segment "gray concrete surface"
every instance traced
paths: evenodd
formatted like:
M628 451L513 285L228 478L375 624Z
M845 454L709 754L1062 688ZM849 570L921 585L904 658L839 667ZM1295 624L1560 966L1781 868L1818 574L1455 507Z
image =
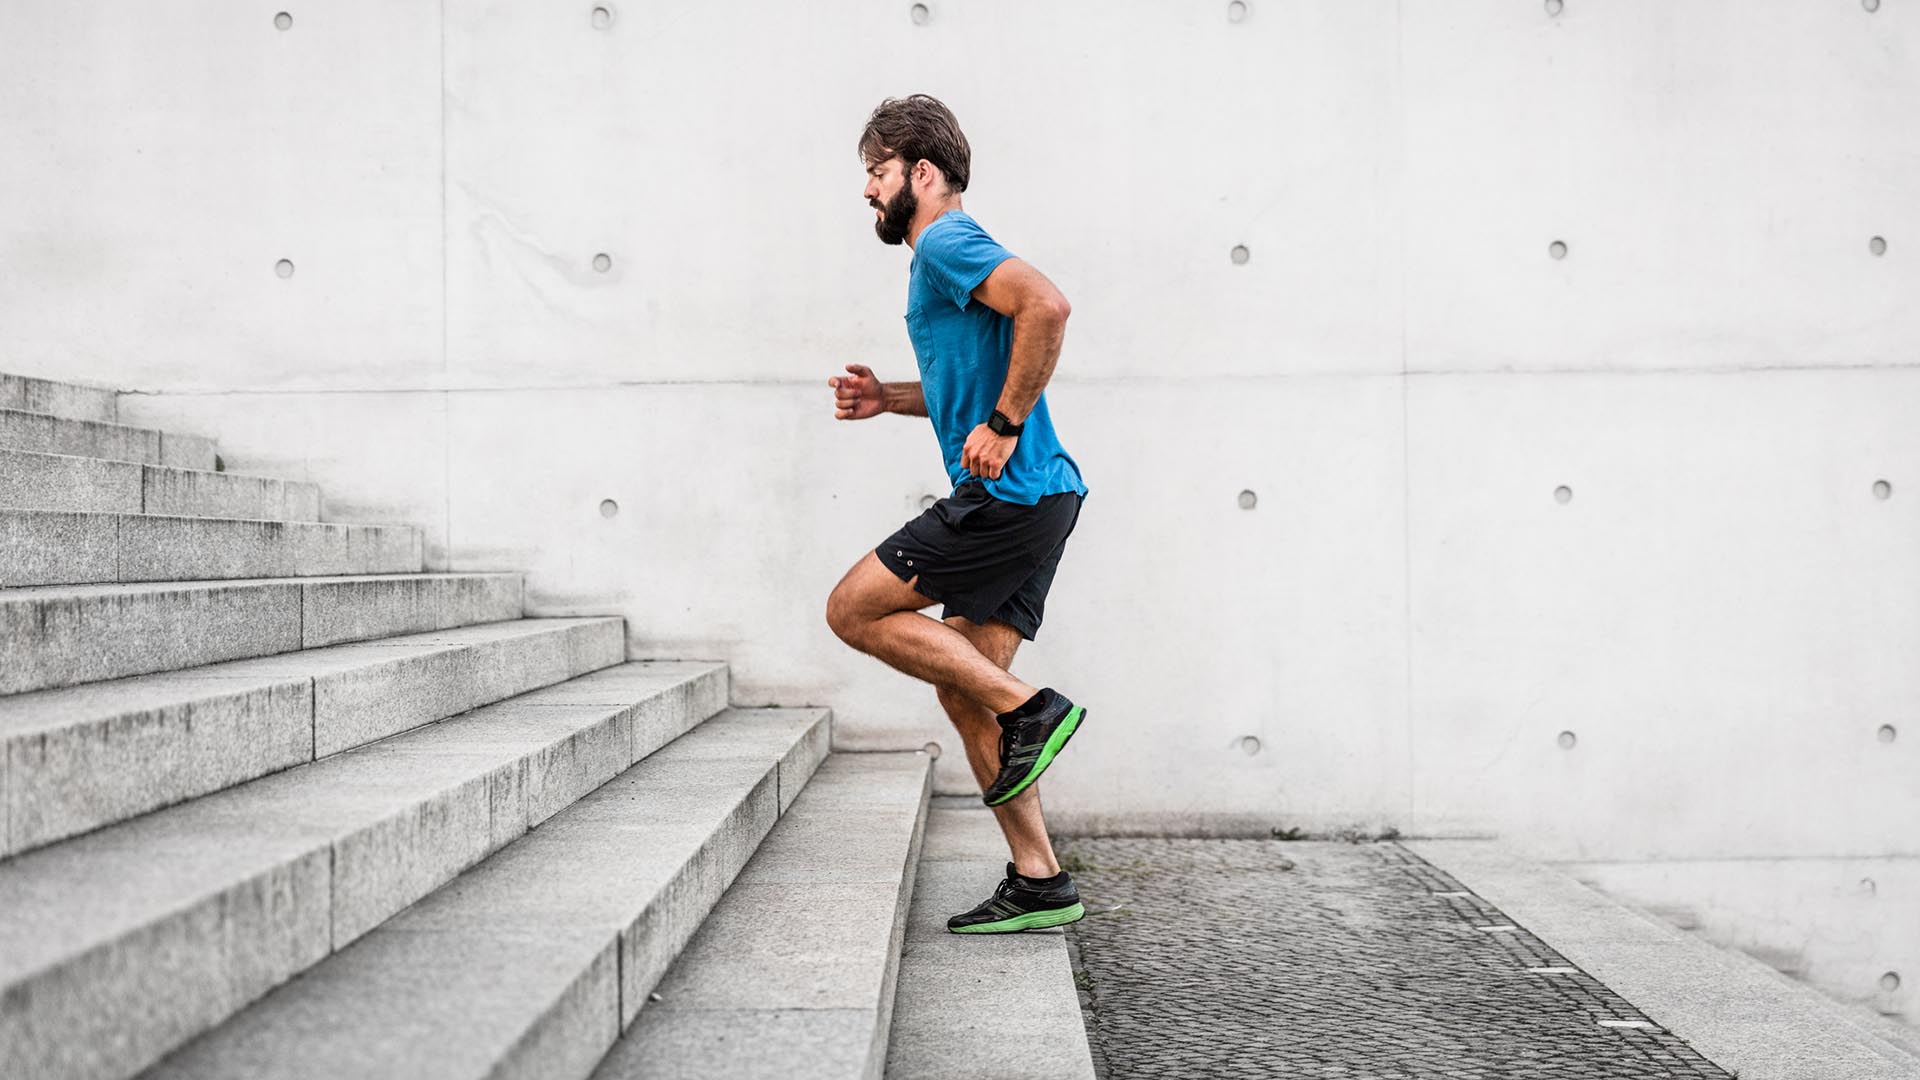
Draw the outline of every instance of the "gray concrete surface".
M172 464L163 460L161 433L156 430L109 423L66 419L37 413L0 409L0 448L47 454L61 454L135 463Z
M507 702L0 862L0 987L10 1007L0 1013L0 1076L128 1076L333 950L337 950L528 831L536 790L577 800L626 768L626 720L644 690L622 705L534 707ZM741 761L758 755L770 823L778 757L788 746L776 742L742 749ZM818 712L767 723L793 739L826 719ZM647 832L649 817L627 817L625 826ZM663 789L645 796L659 802L677 794ZM612 756L582 751L611 746Z
M0 651L9 661L0 670L0 693L15 693L203 665L247 657L521 617L521 578L512 574L423 574L364 577L281 578L234 581L52 586L0 589Z
M820 766L657 986L658 1001L650 1001L595 1071L593 1080L703 1080L707 1078L879 1078L884 1064L899 957L930 792L930 762L924 753L833 754Z
M1403 845L1542 938L1582 972L1628 998L1648 1016L1745 1080L1913 1080L1920 1075L1920 1057L1884 1038L1872 1017L1791 979L1743 953L1714 946L1582 884L1560 870L1522 856L1496 841L1416 840Z
M301 582L303 648L519 618L522 614L522 577L511 573L464 573L443 575L310 579Z
M619 618L524 620L392 638L0 698L0 782L7 822L0 854L19 852L301 763L624 661L624 632ZM660 680L666 693L694 690L703 680ZM724 685L724 668L704 674Z
M822 710L728 710L640 762L314 968L173 1054L150 1073L153 1080L284 1080L343 1076L435 1080L500 1076L585 1077L619 1034L622 1014L637 1008L778 819L775 768L793 746L830 721ZM709 728L725 749L706 745Z
M159 457L156 464L183 469L210 471L216 470L219 465L216 441L210 438L183 434L163 430L159 435Z
M72 419L111 423L117 420L117 391L113 389L10 374L0 372L0 409L38 413Z
M411 527L157 516L146 514L78 513L0 509L0 586L234 579L332 575L419 573L423 568L421 534Z
M208 664L242 657L289 651L301 647L301 584L296 580L245 582L52 586L0 590L0 651L9 661L0 668L0 693L15 693Z
M12 450L0 450L0 507L79 512L138 513L143 511L145 470L152 467L130 462Z
M317 485L271 478L57 454L0 449L0 508L109 513L142 513L171 516L283 521L318 521L320 514L320 493Z
M231 518L282 521L318 521L320 517L320 492L317 485L264 477L147 465L143 469L143 513L186 517Z
M985 900L1005 875L1006 844L993 815L974 798L941 797L931 806L901 959L885 1075L893 1080L1092 1080L1095 1074L1071 971L1064 931L1058 928L1001 935L959 935L948 932L944 920Z

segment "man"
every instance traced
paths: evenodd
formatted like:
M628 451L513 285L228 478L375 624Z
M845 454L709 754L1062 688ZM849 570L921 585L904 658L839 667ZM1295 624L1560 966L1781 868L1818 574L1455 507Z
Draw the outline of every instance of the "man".
M869 175L863 196L876 210L876 233L884 243L913 247L906 320L922 381L884 384L864 365L847 364L848 375L831 378L838 420L864 419L888 412L931 419L954 490L858 561L829 597L826 620L842 641L936 687L938 699L962 737L969 763L1007 838L1013 859L995 895L949 921L950 931L968 933L1011 932L1078 921L1085 913L1070 877L1058 865L1046 831L1035 782L1085 719L1086 711L1051 688L1036 689L1008 671L1018 644L1037 635L1048 590L1087 491L1077 466L1057 441L1043 393L1058 358L1070 306L1048 279L1000 246L961 208L970 168L970 148L951 111L930 96L886 100L872 113L858 145ZM934 601L945 603L941 621L919 613Z

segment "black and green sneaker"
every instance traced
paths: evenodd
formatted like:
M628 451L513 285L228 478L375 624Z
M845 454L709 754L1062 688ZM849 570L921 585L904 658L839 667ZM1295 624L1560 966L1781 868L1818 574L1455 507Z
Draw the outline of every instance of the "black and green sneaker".
M1014 863L1008 862L1007 875L990 898L968 912L951 916L948 921L949 931L956 933L1005 933L1062 925L1080 920L1086 914L1070 876L1064 869L1052 880L1037 882L1017 875Z
M1001 720L1002 732L1000 743L1001 766L997 777L982 795L987 806L999 806L1022 792L1044 772L1084 720L1086 711L1049 687L1040 691L1041 706L1034 715Z

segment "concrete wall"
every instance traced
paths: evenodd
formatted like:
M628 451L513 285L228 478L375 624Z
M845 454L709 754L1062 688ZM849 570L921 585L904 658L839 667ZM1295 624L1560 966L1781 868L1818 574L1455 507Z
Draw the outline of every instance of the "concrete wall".
M1065 829L1386 829L1431 835L1495 831L1546 857L1600 861L1914 855L1920 640L1920 125L1920 7L1894 1L1570 0L1557 16L1533 0L1332 0L1115 4L931 1L922 24L907 3L611 3L602 29L590 3L343 0L287 13L203 0L157 5L107 0L85 14L22 4L0 15L0 356L8 370L136 387L124 416L220 437L229 468L321 482L330 520L418 523L439 568L527 570L534 612L625 614L634 655L727 659L740 702L832 705L844 747L944 746L942 789L971 784L930 691L842 648L821 622L825 594L850 564L945 486L931 429L903 418L836 423L825 379L851 360L912 378L902 314L908 253L876 242L853 143L881 97L924 89L953 106L975 147L970 213L1064 288L1076 310L1049 402L1093 490L1057 581L1046 627L1016 669L1091 706L1091 723L1044 791Z

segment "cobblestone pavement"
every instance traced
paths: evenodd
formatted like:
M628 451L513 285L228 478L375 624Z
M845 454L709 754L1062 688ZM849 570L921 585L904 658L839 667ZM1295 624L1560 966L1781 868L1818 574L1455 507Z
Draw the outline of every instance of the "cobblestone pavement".
M1069 928L1090 1040L1102 1073L1111 1080L1139 1078L1442 1078L1560 1080L1730 1077L1723 1071L1455 881L1396 843L1293 842L1246 840L1077 839L1059 844L1061 862L1073 873L1090 915Z

